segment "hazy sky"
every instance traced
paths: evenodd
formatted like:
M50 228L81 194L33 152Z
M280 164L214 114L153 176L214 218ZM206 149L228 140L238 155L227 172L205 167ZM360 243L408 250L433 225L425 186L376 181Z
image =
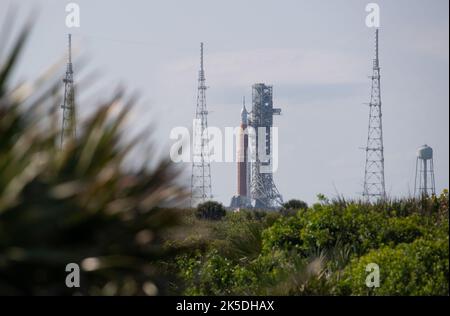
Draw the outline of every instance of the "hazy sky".
M87 102L80 103L82 116L90 112L95 101L109 96L107 88L120 82L139 91L143 98L129 127L134 131L144 128L153 122L157 123L153 139L163 155L168 155L170 129L176 126L191 126L195 110L200 41L205 42L205 63L208 92L209 124L222 128L239 124L242 95L251 100L251 85L257 81L274 85L274 105L282 108L282 116L275 117L275 125L279 127L279 170L273 177L285 200L296 197L314 203L317 192L332 196L338 192L348 197L357 197L362 190L365 155L359 148L365 146L367 135L368 107L363 104L369 101L372 60L374 53L374 30L365 26L365 5L371 1L227 0L170 0L158 1L78 0L81 10L81 28L68 30L65 25L65 5L71 1L51 0L0 0L0 22L4 21L6 8L13 3L20 8L19 26L33 6L40 9L39 17L15 78L33 78L64 53L66 48L66 33L71 32L78 47L91 58L84 72L94 68L103 71L96 86L85 92ZM406 195L413 191L416 149L425 143L435 149L436 186L439 191L449 186L449 21L447 0L395 1L377 1L381 8L380 59L382 70L382 90L386 180L387 191L391 196ZM228 205L236 189L236 165L229 163L212 164L213 190L216 199ZM190 165L185 165L186 184L190 174ZM83 77L75 68L75 78Z

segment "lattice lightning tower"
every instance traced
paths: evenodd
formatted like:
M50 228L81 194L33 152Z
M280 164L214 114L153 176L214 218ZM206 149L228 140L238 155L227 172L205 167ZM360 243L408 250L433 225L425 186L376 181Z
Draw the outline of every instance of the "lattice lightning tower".
M375 58L373 61L373 69L371 95L371 99L369 105L370 108L368 134L366 152L365 174L363 195L367 202L374 202L385 199L386 195L385 187L384 164L384 152L383 139L382 120L381 101L380 78L378 29L376 30L375 51Z
M203 58L203 43L201 43L201 50L200 67L198 83L198 89L196 113L196 118L194 122L193 153L192 175L191 182L191 206L194 207L212 198L211 177L210 159L209 158L210 153L208 143L207 116L208 114L206 103L206 83Z

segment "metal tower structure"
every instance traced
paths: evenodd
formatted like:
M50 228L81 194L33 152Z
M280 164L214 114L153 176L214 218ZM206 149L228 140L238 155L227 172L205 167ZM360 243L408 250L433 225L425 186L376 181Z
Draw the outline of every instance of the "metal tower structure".
M63 148L65 143L69 140L75 137L76 129L76 117L75 108L74 93L73 76L73 72L71 50L71 34L68 34L68 60L66 70L65 78L63 79L64 85L64 97L63 104L60 106L63 110L62 122L61 137L61 148Z
M384 154L381 105L380 72L379 57L379 51L378 30L377 28L375 35L375 58L373 61L373 73L371 79L372 81L369 118L368 134L367 141L366 152L365 173L363 197L369 202L375 202L386 198L384 168Z
M255 148L251 163L251 184L250 189L252 198L255 202L255 208L271 209L280 206L283 202L282 197L277 188L273 180L272 165L273 160L271 127L273 126L273 115L281 115L281 109L273 108L273 87L261 83L252 85L252 108L249 125L254 128L255 133L254 142L251 146ZM265 148L265 153L260 150ZM260 157L262 153L264 157ZM261 130L265 133L260 133Z
M436 195L435 183L434 170L433 153L433 149L426 144L418 149L417 155L416 166L415 184L414 195L419 197L432 195Z
M198 83L198 89L196 113L194 124L193 151L193 158L191 184L191 208L212 198L211 174L210 161L209 157L210 153L208 142L209 142L207 117L208 113L206 103L206 88L207 90L204 67L204 54L203 43L201 43L201 50L200 67Z

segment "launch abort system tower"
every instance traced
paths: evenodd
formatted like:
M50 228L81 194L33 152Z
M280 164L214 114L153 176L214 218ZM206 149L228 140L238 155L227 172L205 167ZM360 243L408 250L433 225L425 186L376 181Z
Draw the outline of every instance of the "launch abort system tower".
M281 109L273 108L273 87L260 83L252 85L252 109L250 117L249 124L255 131L254 144L250 144L254 149L253 157L251 157L251 196L255 203L254 208L271 209L280 206L283 202L281 194L279 193L273 180L273 174L272 170L273 164L273 146L271 129L273 125L273 115L281 115Z

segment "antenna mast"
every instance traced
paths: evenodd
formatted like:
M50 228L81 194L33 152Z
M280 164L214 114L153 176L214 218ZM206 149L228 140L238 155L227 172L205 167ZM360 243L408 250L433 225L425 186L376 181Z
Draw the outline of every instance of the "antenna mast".
M379 52L378 29L376 30L375 49L375 58L373 62L373 69L371 93L371 99L369 105L370 109L369 116L368 134L366 150L366 155L365 172L363 196L367 202L374 202L386 199L384 168L384 151L383 140L382 121L381 100L380 77Z
M71 139L75 138L76 129L76 125L75 106L74 97L73 74L72 60L71 47L71 34L68 34L68 60L66 70L65 78L63 79L65 91L64 92L64 100L61 106L63 110L62 126L61 133L61 148L63 148L66 142Z
M207 117L208 113L206 103L206 83L204 67L204 54L203 43L201 43L200 62L200 67L198 83L198 92L197 99L196 116L194 122L193 153L192 175L191 182L191 207L195 207L200 203L202 203L212 198L211 177L211 172L209 155L210 155L208 140L209 142Z

